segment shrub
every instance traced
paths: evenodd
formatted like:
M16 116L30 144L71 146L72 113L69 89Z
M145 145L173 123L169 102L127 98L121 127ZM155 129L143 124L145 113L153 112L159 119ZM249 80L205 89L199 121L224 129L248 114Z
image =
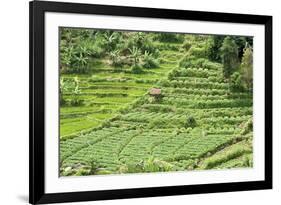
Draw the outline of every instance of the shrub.
M200 67L205 68L211 70L217 70L215 71L222 69L222 68L221 64L212 62L205 59L205 61L203 61Z
M191 47L188 52L189 52L189 54L194 56L198 58L206 58L207 56L205 49L203 48L191 46Z
M239 72L236 72L232 74L230 78L230 90L233 91L243 91L244 89L242 83L242 81L241 76Z
M170 171L173 169L173 165L167 162L156 159L152 156L145 160L141 160L137 163L129 162L127 162L125 166L124 164L119 166L118 171L120 173L133 173L152 172L157 172Z
M197 124L195 118L191 116L189 116L186 121L185 123L185 127L188 128L189 127L194 128Z
M90 173L91 175L95 174L98 169L98 163L97 165L96 161L97 160L91 159L89 163L90 167Z
M183 49L184 47L185 51L189 51L190 47L191 49L192 43L189 41L185 40L182 46Z
M152 157L148 158L145 162L144 160L143 167L143 171L146 172L156 172L167 171L171 171L173 167L170 163L153 158L155 157Z
M87 176L91 174L89 169L85 168L81 168L76 171L75 176Z
M151 54L150 54L146 51L143 57L143 62L142 66L145 68L155 68L159 67L159 64L157 60L153 58Z
M138 162L140 163L134 164L136 163L132 163L130 162L126 164L128 165L124 165L127 167L125 169L123 168L124 171L128 173L138 173L143 172L143 161Z
M137 64L134 64L131 68L131 72L134 74L138 74L143 73L143 71L141 65Z

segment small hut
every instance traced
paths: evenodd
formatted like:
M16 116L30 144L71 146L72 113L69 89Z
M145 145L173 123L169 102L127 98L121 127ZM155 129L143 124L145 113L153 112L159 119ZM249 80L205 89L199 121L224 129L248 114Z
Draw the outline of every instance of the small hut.
M150 95L153 96L157 96L161 95L161 89L157 88L152 88L150 91Z
M151 90L150 88L149 95L153 97L155 97L153 98L157 101L161 100L161 99L163 96L161 92L161 89L157 88L152 88Z

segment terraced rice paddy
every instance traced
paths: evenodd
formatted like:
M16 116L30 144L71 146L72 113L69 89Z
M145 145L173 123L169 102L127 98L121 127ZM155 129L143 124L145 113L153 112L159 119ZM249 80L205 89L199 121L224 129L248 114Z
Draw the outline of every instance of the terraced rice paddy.
M60 133L62 139L66 138L72 135L78 134L85 129L92 129L100 126L104 120L113 117L116 111L127 106L127 105L145 94L158 80L167 76L169 70L174 66L176 66L176 61L171 60L169 63L161 64L160 67L146 73L137 75L116 70L112 68L101 69L97 74L90 76L79 76L79 81L80 79L82 94L79 96L86 101L86 106L78 107L61 107L60 112L60 122L61 126ZM63 75L64 79L72 78L78 75ZM65 99L71 98L71 94L65 93Z
M212 63L216 66L184 68L177 65L184 54L180 51L180 44L178 50L172 49L160 50L160 58L165 59L158 68L153 69L141 74L135 74L114 69L109 66L104 67L102 62L99 69L94 75L74 75L63 74L64 78L71 78L78 76L81 84L81 92L80 97L84 99L86 104L79 107L66 106L60 108L60 133L61 137L60 148L61 175L78 175L111 174L146 172L198 170L203 169L220 169L252 166L252 95L247 92L230 92L228 83L222 81L222 65L218 63ZM163 97L158 100L148 94L151 88L159 88ZM65 93L66 100L71 96Z

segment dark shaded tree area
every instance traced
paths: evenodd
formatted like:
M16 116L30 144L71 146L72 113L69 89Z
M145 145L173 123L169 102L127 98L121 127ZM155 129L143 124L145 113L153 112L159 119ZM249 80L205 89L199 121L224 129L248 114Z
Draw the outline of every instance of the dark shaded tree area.
M223 67L223 72L224 80L230 82L230 90L235 91L252 90L253 72L253 37L237 36L227 36L217 35L215 36L211 36L211 40L209 41L208 48L208 57L210 60L222 63Z
M219 51L221 54L221 61L224 67L223 72L225 78L229 78L235 71L238 67L239 66L238 47L234 40L230 37L229 36L225 38L224 37L223 43Z
M212 35L213 42L210 49L210 54L209 56L210 60L218 62L222 61L221 60L221 54L220 49L222 46L224 40L227 36L219 35L214 35L213 37ZM243 55L243 49L244 49L246 44L251 45L249 46L253 47L253 41L252 37L231 36L230 36L227 37L229 37L234 40L238 48L238 56L241 62Z

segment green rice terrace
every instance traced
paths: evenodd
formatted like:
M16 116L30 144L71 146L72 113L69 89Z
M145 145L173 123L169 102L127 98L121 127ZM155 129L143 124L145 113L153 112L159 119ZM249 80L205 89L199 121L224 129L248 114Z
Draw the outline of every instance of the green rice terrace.
M252 141L253 137L252 118L252 42L250 37L236 37L201 35L110 31L106 30L75 29L61 28L60 50L60 172L61 176L72 176L153 172L198 170L211 169L244 168L253 166L253 156Z

